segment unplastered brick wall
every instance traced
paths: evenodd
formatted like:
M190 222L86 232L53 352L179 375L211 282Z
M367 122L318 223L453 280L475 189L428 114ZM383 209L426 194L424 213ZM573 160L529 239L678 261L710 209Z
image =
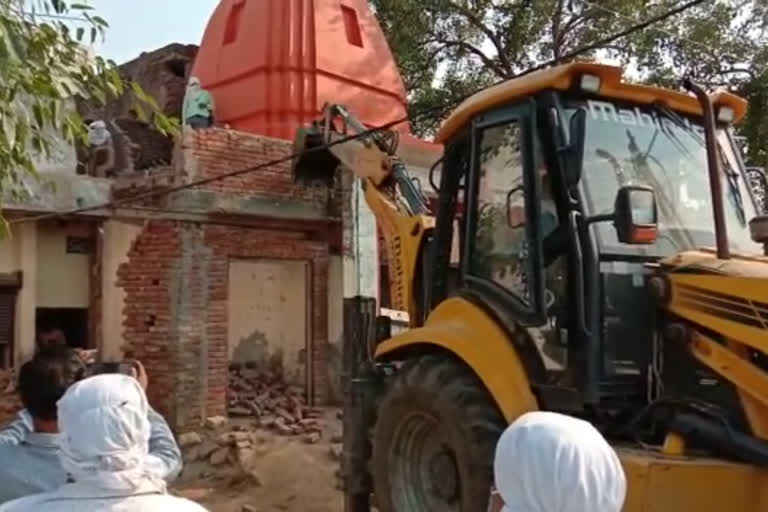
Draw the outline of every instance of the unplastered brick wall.
M176 344L172 337L179 334L173 330L171 315L175 305L172 301L178 285L174 280L181 253L181 239L179 226L170 222L147 223L133 242L128 254L128 261L118 268L117 283L125 292L124 310L124 350L126 357L139 359L144 364L151 379L148 394L151 403L170 419L175 415L176 401L172 399L175 391L176 355Z
M183 141L184 167L190 180L219 177L232 171L244 170L273 161L285 159L293 153L293 145L287 141L230 130L213 128L204 130L186 130ZM291 199L304 201L326 207L330 193L326 187L297 185L294 181L291 172L291 162L287 160L277 164L269 166L207 184L200 188L221 192L269 196L279 199Z
M297 221L296 230L266 230L240 226L164 221L154 221L145 225L129 251L128 260L118 269L118 283L126 292L124 314L126 356L144 360L151 382L148 391L151 403L177 428L195 425L208 416L225 414L228 372L227 320L229 258L299 259L309 262L311 275L311 321L310 332L312 388L313 399L321 404L328 398L328 348L327 303L328 243L309 240L301 231L301 223Z
M11 421L22 407L19 397L16 391L16 374L11 370L0 370L0 427Z

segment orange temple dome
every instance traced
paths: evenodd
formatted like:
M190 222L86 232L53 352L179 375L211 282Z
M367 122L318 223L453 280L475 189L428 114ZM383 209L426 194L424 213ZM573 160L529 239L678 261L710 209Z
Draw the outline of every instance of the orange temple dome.
M297 129L318 117L325 102L343 103L368 126L381 125L406 116L406 95L402 79L385 37L366 0L221 0L207 26L192 73L214 95L216 123L227 123L234 129L284 139L293 139ZM410 134L409 124L403 123L393 128L404 134Z

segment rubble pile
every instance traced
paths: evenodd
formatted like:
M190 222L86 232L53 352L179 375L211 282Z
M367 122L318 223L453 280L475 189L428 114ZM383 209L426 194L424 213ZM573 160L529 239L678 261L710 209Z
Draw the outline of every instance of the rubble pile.
M257 452L257 447L265 442L263 436L259 436L256 431L243 424L230 424L225 417L212 417L207 419L203 430L183 433L178 438L178 443L183 453L185 465L193 465L200 462L196 476L204 478L219 476L223 473L227 473L231 476L247 472L249 462Z
M10 370L0 370L0 425L3 425L14 418L14 417L22 407L20 400L16 391L16 376L14 371Z
M280 434L278 430L266 430L258 421L241 419L229 419L217 416L208 418L201 429L180 434L177 440L182 451L185 465L184 476L193 479L230 480L238 484L246 478L252 478L253 464L279 446L287 446L278 442L291 443L295 446L306 444L312 445L318 443L321 439L329 444L329 452L327 456L338 465L341 455L340 434L323 436L323 428L319 425L311 427L312 431L305 433L303 438L289 437ZM297 423L301 430L305 429L301 423ZM292 429L290 436L295 436Z
M307 442L315 443L320 440L322 429L319 421L323 411L306 406L302 388L286 384L278 373L262 372L248 365L232 364L230 368L228 396L228 413L231 418L255 419L257 426L284 436L306 436Z

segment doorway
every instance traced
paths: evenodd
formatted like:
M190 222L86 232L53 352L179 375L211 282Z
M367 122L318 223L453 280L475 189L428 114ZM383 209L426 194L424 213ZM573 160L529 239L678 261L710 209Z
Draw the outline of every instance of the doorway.
M38 347L51 343L62 343L74 348L80 348L85 349L89 348L88 329L88 308L36 308L36 335Z

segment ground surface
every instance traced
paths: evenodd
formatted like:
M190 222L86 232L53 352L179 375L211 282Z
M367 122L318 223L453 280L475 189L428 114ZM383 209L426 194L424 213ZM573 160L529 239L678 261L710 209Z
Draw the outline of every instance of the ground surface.
M342 508L342 495L337 489L338 447L330 442L338 440L341 426L334 411L328 411L322 418L322 434L315 444L308 444L305 436L286 437L266 430L255 428L245 422L233 422L218 429L201 432L204 438L216 439L233 428L248 432L252 444L243 450L233 449L228 463L212 465L209 457L186 463L184 473L173 489L175 493L201 503L212 512L340 512Z

